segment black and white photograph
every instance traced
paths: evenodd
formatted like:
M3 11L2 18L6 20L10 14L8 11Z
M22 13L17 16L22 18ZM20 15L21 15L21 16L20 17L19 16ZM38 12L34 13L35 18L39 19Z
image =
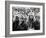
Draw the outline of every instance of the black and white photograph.
M30 7L29 8L25 7L12 7L12 31L20 31L29 30L33 29L31 30L40 30L40 8L36 8Z
M14 33L12 34L16 33L14 34L19 33L19 34L22 33L41 33L43 30L42 31L43 27L42 22L43 24L42 20L43 22L42 15L42 6L32 5L21 5L11 4L10 7L10 28L11 34Z
M14 36L12 37L17 36L22 36L35 35L40 35L44 34L44 3L37 3L29 2L25 2L13 1L10 1L6 2L6 6L5 4L6 8L6 15L5 13L6 17L6 36Z

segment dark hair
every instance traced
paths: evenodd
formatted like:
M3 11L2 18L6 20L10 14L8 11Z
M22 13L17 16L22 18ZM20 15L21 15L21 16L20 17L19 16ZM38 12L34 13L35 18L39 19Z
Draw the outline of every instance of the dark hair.
M19 20L19 18L20 17L16 16L16 20Z

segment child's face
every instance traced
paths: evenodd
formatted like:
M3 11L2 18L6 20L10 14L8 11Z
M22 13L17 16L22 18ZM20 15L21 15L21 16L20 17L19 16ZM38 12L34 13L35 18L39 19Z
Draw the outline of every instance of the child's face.
M40 19L40 18L41 17L37 16L35 17L38 22Z
M30 18L33 18L33 15L31 15Z
M21 18L18 20L21 22L24 20Z

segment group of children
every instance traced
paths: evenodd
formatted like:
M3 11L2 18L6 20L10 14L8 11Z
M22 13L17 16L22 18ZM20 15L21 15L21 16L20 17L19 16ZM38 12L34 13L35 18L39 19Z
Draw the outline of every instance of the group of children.
M28 19L27 18L24 18L22 17L20 18L17 15L14 22L13 22L13 31L29 30L28 29L32 29L33 28L34 30L40 30L40 21L39 21L39 17L37 16L35 18L36 18L34 22L34 17L32 15L28 17ZM27 21L28 20L28 21Z

